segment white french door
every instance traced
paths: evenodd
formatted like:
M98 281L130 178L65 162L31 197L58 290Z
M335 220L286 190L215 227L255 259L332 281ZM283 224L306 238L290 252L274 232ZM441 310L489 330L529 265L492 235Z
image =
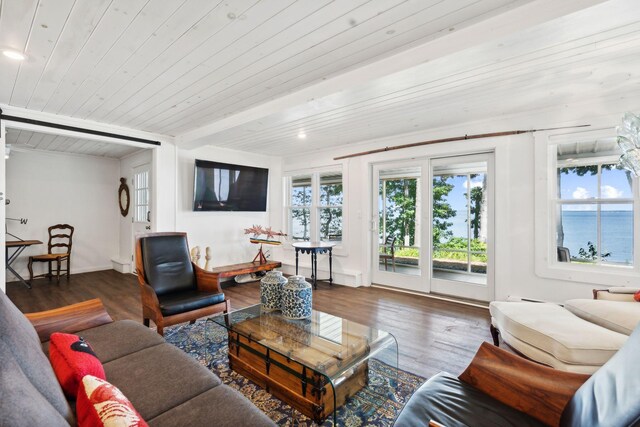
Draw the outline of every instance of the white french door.
M494 294L494 238L494 208L493 153L487 153L434 159L430 161L431 241L430 292L483 301L492 301Z
M132 182L133 186L132 203L132 228L134 249L133 250L133 271L135 274L135 247L136 237L138 234L147 233L152 230L151 213L151 164L147 163L133 168L133 178Z
M372 238L372 283L382 285L417 291L427 291L428 282L425 278L428 254L424 253L424 229L423 225L425 212L424 203L426 191L423 181L427 168L425 160L378 164L373 166L373 198L371 225L370 229Z
M371 264L371 282L375 284L428 293L435 293L482 301L492 301L494 293L494 237L494 210L493 153L469 155L374 164L372 170Z

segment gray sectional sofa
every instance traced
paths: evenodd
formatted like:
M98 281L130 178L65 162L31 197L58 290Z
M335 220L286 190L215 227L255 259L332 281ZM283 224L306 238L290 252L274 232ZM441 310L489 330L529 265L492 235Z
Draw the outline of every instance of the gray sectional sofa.
M276 425L240 393L225 385L214 374L151 330L138 323L126 320L113 322L103 309L99 314L94 309L83 310L81 303L78 310L58 313L51 317L30 317L31 321L17 309L4 293L0 292L0 426L64 426L75 425L73 402L66 399L47 358L47 344L40 344L57 326L67 332L77 333L88 341L103 364L107 380L120 389L150 426L246 426L271 426Z

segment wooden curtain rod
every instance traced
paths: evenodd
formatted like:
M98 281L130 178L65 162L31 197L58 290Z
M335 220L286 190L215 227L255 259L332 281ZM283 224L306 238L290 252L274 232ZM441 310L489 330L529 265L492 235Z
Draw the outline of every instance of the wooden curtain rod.
M508 131L469 135L459 136L412 143L404 144L396 146L382 148L335 157L334 160L339 160L347 158L357 157L377 153L390 151L414 147L442 143L447 142L495 137L514 135L544 131L556 130L573 128L590 127L590 124L580 125L541 129Z

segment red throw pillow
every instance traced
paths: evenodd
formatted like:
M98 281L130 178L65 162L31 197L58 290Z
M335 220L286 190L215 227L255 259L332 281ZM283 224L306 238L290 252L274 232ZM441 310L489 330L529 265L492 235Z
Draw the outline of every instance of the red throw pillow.
M640 302L640 290L634 294L634 297L635 301Z
M80 336L61 333L53 333L50 338L49 357L57 378L67 396L71 398L75 398L77 394L80 381L86 375L93 375L99 378L105 379L105 373L102 364L95 354L90 346Z
M87 375L82 380L78 392L76 404L76 412L79 427L89 426L94 427L109 427L113 426L124 427L147 427L147 424L135 409L131 403L122 393L119 389L106 381L91 375Z

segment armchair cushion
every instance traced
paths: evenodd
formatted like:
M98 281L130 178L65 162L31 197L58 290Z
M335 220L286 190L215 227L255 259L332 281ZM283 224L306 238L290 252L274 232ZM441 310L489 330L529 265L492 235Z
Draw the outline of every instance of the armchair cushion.
M540 422L519 411L513 409L490 397L448 373L440 373L429 379L411 398L394 424L399 427L427 427L430 419L446 426L460 426L464 425L473 426L543 426Z
M224 301L225 297L224 293L218 293L193 290L160 295L158 297L160 304L160 310L163 316L168 316L189 311L195 310L220 303Z
M158 236L140 238L141 249L143 255L144 271L147 281L154 289L158 296L170 293L196 289L195 275L191 261L186 236L182 235L162 235Z
M640 426L640 400L637 393L640 388L640 363L638 363L638 355L640 351L640 327L637 327L629 337L624 346L603 366L586 381L577 391L564 409L561 420L560 425L573 427L584 426Z
M574 299L565 302L565 308L577 316L583 319L607 329L627 335L631 334L636 326L640 323L640 305L633 302L616 301L595 299Z

